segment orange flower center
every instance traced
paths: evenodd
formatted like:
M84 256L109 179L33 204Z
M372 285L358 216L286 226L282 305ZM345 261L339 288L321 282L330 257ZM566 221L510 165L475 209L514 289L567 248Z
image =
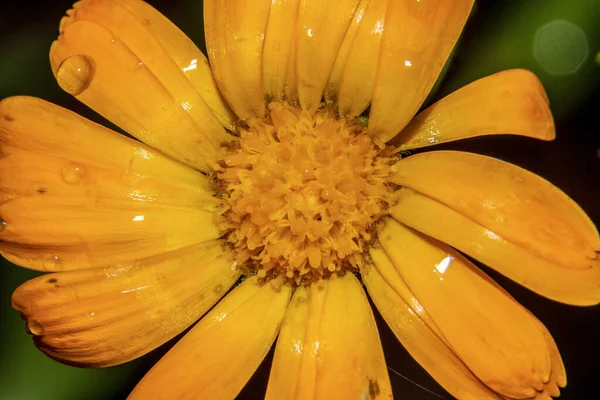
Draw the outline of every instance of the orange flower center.
M358 121L338 117L325 107L320 108L314 115L283 103L270 103L268 117L248 121L247 127L240 129L240 141L228 148L217 169L220 191L228 207L225 213L224 228L227 232L227 240L234 246L238 265L245 267L268 279L282 276L299 284L305 281L314 281L342 271L356 269L362 264L364 255L373 239L376 222L388 209L393 189L387 182L395 156L392 150L373 141L366 133L366 126Z

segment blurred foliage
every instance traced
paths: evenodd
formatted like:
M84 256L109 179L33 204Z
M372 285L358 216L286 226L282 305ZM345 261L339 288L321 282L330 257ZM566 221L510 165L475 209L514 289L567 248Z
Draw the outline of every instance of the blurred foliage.
M542 145L532 141L510 138L491 138L460 144L462 149L482 152L518 163L551 180L579 202L595 221L600 222L598 149L600 145L596 117L600 85L600 1L594 0L479 0L441 81L436 86L433 101L474 80L506 68L528 68L538 75L547 89L558 125L559 139L555 145ZM2 259L0 277L0 400L123 399L145 372L167 349L159 349L137 361L120 366L96 370L74 368L62 365L46 357L34 347L21 319L10 307L10 294L19 284L39 274L15 266ZM76 111L89 118L115 128L101 117L61 91L53 78L48 61L48 50L57 33L58 22L70 5L70 1L53 1L3 2L0 6L0 99L11 95L31 95L41 97ZM570 308L541 299L492 272L487 271L548 325L560 347L570 375L570 384L561 399L588 399L588 391L600 371L595 361L600 355L596 341L600 332L598 308ZM149 1L178 25L204 50L201 1L164 1ZM378 317L388 365L405 376L439 393L444 392L411 361ZM260 398L270 368L264 363L243 393L243 398ZM394 390L405 393L407 398L436 398L391 372Z

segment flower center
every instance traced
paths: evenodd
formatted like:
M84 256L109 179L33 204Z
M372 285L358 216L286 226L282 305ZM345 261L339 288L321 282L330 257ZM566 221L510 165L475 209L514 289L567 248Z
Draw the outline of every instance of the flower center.
M377 220L385 214L391 200L392 188L387 182L395 156L393 151L382 144L375 143L366 133L366 126L358 121L338 117L326 107L321 107L314 115L284 103L270 103L268 117L248 121L247 127L241 128L239 142L228 148L216 171L220 192L228 207L225 213L224 228L227 232L227 240L235 249L238 265L249 269L266 279L282 277L300 284L328 277L332 274L359 268L369 245L375 238L374 232Z

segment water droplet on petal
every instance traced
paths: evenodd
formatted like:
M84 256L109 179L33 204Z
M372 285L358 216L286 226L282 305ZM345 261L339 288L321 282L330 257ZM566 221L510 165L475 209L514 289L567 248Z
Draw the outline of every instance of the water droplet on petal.
M60 262L60 260L58 256L53 256L51 257L46 259L42 261L42 265L45 270L50 271L56 271L58 266Z
M6 230L7 224L4 220L0 219L0 232L2 232Z
M65 59L60 65L57 72L56 77L58 83L61 88L68 93L74 96L78 95L88 88L94 77L94 63L92 59L83 55L74 55Z
M74 163L72 163L62 169L62 177L64 181L68 184L73 184L71 185L77 184L81 182L84 176L85 171L83 167Z
M28 321L27 326L29 332L34 335L39 336L44 334L44 329L40 322L36 319L32 319Z

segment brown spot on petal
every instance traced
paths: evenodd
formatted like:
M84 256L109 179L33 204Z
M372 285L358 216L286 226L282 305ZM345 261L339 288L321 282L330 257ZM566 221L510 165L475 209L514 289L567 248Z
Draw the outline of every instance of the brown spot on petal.
M369 398L371 399L375 399L380 394L380 390L378 382L375 380L369 379Z

